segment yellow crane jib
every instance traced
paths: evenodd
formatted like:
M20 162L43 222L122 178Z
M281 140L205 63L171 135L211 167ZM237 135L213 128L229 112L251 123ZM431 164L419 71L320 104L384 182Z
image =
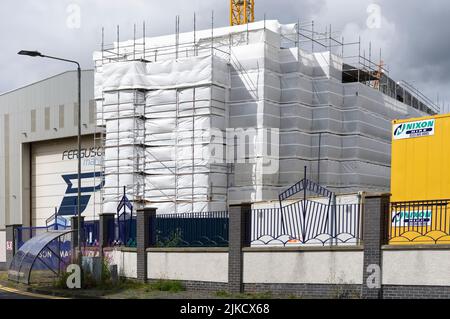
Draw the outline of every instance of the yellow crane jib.
M251 23L255 21L255 0L230 0L230 24L231 26L244 24Z

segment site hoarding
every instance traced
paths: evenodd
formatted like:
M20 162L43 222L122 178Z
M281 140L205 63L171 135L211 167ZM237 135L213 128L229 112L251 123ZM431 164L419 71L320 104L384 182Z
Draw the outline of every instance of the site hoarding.
M393 131L392 154L391 191L393 202L450 199L450 115L444 115L415 120L415 119L410 120L394 121ZM412 136L411 131L418 132L413 129L407 129L415 126L428 130L429 135L417 136ZM406 134L409 130L409 138L398 138L399 135ZM403 125L405 129L400 133L399 127Z
M390 215L390 243L401 244L448 244L450 239L448 235L450 231L450 217L447 208L450 192L450 115L439 115L418 119L399 120L393 122L392 139L391 202L397 205L391 204Z

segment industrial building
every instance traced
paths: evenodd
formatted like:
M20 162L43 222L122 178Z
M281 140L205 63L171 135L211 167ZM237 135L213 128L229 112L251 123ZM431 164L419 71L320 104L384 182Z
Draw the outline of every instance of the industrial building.
M391 120L436 114L440 111L434 104L407 83L401 84L392 80L381 66L360 54L347 56L344 49L357 45L339 42L330 33L316 33L305 24L282 25L277 21L262 21L242 25L149 38L145 36L126 41L117 40L111 45L102 44L102 50L94 53L95 70L82 71L82 212L86 219L97 219L101 213L115 213L124 189L136 207L152 206L162 213L224 211L229 204L248 202L264 204L278 199L278 194L303 178L305 165L309 178L339 194L348 194L364 191L388 191L390 179ZM67 72L0 95L0 227L0 266L5 266L7 248L5 225L46 226L56 215L74 216L76 207L77 119L76 72ZM260 130L267 136L270 153L251 152L251 146L246 146L243 163L227 157L241 144L246 145L260 137ZM245 132L243 141L236 133Z
M283 24L276 20L255 21L255 0L230 0L230 27L215 27L213 12L210 29L198 30L194 14L192 32L180 33L180 16L175 17L175 34L147 37L145 22L140 36L135 24L133 39L123 39L118 25L111 45L106 39L111 30L102 30L101 49L93 53L94 69L81 72L82 105L78 105L77 72L69 71L0 95L0 270L8 268L8 280L26 284L62 281L78 261L91 282L77 288L89 288L101 283L116 284L118 277L145 282L175 281L187 289L211 292L286 294L290 297L365 298L450 297L449 258L444 246L450 243L449 195L450 175L447 132L450 128L450 116L442 115L439 107L408 82L392 79L381 56L374 58L371 45L366 51L360 41L346 42L329 25L323 33L314 22ZM27 50L18 54L74 62ZM79 213L85 221L72 219Z
M77 166L77 117L78 111L77 84L77 71L69 71L12 91L0 95L0 208L0 267L4 267L6 261L5 252L7 248L5 229L5 225L44 226L54 215L56 210L61 215L71 215L74 211L74 194L68 191L70 179L76 186ZM94 171L95 161L101 159L101 148L94 146L95 118L94 87L94 71L82 71L82 141L83 153L82 170L87 174L83 181L88 186L96 182L87 176ZM89 188L83 192L84 202L84 213L89 219L98 215L100 199Z
M178 16L176 34L149 38L144 35L127 41L120 40L119 28L116 41L109 46L102 40L102 50L94 53L95 67L95 93L99 128L103 128L100 139L105 148L104 166L105 178L102 212L114 212L125 188L128 196L138 205L156 207L161 213L219 211L226 210L227 205L245 202L262 203L278 200L278 194L303 178L305 165L309 178L339 194L361 192L384 192L389 190L390 170L391 120L437 114L438 107L407 83L391 80L381 61L376 62L362 53L361 42L345 43L336 39L331 29L321 33L314 31L314 25L298 23L285 25L273 20L199 31L180 33ZM239 145L246 145L244 161L229 162L229 153L234 154ZM259 150L252 151L251 141L263 140L264 148L278 151L268 155ZM206 150L216 155L208 158L202 157ZM253 135L244 132L253 129ZM230 130L237 134L228 136Z

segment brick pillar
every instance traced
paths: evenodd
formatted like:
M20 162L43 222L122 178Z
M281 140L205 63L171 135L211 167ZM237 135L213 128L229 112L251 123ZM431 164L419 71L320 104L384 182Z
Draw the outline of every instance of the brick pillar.
M72 255L72 261L74 262L77 257L78 245L78 216L74 216L72 217L71 218L71 228L73 232L71 234L71 250L73 254ZM81 237L82 243L84 240L84 218L82 215L80 220L81 228Z
M229 207L229 244L228 277L229 293L239 293L243 292L243 255L242 248L250 246L251 204L242 204L240 205L233 205Z
M22 225L16 224L14 225L7 225L6 228L6 266L8 270L10 265L10 264L14 256L18 249L18 244L17 239L15 234L17 228L22 227Z
M146 249L150 247L155 245L156 241L156 208L146 208L137 211L137 232L136 236L137 252L137 279L146 283L147 279L147 254Z
M386 230L388 226L389 218L389 209L390 195L381 195L376 196L368 196L365 198L364 211L363 232L364 254L363 284L362 291L362 298L367 299L382 299L382 245L386 244ZM377 278L379 285L378 287L369 287L368 283L374 284L374 278Z
M114 224L115 214L102 214L99 218L99 248L101 256L103 255L103 250L104 248L109 246L109 240L110 238L114 238L114 227L110 227L111 224L115 225Z

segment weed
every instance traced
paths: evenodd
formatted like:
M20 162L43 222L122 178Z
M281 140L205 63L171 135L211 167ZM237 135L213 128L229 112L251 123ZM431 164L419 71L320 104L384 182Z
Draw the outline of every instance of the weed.
M231 294L226 291L221 290L221 291L214 292L216 293L214 294L218 297L223 298L230 298L231 296Z
M178 292L185 291L185 287L183 286L181 282L177 281L161 279L151 284L149 288L152 290L170 292Z

